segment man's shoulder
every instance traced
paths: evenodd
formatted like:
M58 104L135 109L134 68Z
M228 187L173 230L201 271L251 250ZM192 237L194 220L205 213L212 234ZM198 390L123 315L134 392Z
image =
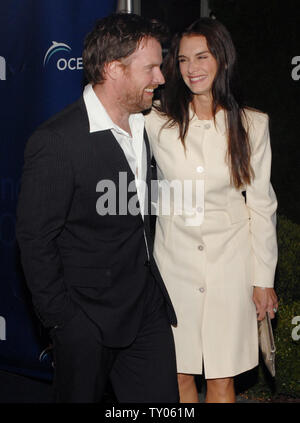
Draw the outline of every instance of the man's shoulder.
M38 132L42 131L43 132L47 131L54 132L64 135L71 134L75 134L82 131L88 129L88 122L87 115L83 99L81 96L80 98L63 109L51 117L39 126L37 129Z
M77 141L83 140L88 133L89 129L88 124L88 120L83 100L82 97L51 117L39 126L30 136L26 144L25 154L30 154L39 151L45 151L49 149L53 151L61 151L61 149L70 146L74 147L78 143Z

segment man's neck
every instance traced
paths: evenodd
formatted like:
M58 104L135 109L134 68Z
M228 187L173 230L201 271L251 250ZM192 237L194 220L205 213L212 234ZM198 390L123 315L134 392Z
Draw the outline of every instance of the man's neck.
M130 113L123 108L120 102L117 97L117 93L112 92L107 90L104 84L97 84L93 86L94 92L101 102L103 106L113 122L122 129L131 135L131 131L129 123L129 119Z

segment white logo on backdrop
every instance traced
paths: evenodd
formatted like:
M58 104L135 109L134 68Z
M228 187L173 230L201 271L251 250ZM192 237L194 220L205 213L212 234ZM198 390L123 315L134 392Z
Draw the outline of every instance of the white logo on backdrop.
M296 56L292 58L292 62L291 63L296 66L293 68L292 73L291 75L293 80L298 81L296 80L300 80L300 56Z
M300 316L295 316L292 320L292 324L294 325L298 325L292 330L292 338L295 342L296 341L300 340Z
M56 66L58 70L63 71L67 69L72 71L75 70L83 70L82 61L82 57L72 57L68 59L61 57L56 61ZM64 43L59 43L55 41L52 41L52 44L47 51L44 57L43 63L45 67L49 62L52 56L57 56L58 53L65 52L70 53L72 49L70 46Z
M4 57L0 56L0 80L6 80L6 61Z
M2 316L0 316L0 340L6 340L6 321L4 317Z

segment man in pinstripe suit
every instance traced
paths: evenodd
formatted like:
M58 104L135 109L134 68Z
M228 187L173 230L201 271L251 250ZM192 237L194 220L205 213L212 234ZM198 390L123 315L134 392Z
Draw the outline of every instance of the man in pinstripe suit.
M54 346L55 368L55 390L57 402L100 402L109 377L119 402L178 402L174 345L170 324L176 324L176 315L153 257L148 213L150 201L146 188L151 182L150 151L141 111L151 107L154 89L165 81L160 70L162 58L160 41L161 32L159 27L136 15L115 14L98 21L86 38L83 55L84 69L89 83L80 99L42 125L31 137L26 147L24 167L17 216L17 233L25 275L31 292L36 312L45 326L49 327ZM101 194L104 180L114 185L114 199L116 213L105 213L105 201L101 202L107 190ZM135 202L137 212L118 212L125 198L128 205Z

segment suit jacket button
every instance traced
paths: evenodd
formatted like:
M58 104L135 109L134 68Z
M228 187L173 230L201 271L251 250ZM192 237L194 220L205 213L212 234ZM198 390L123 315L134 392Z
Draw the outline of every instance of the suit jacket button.
M150 262L151 261L147 260L144 262L144 266L149 267L150 267Z

